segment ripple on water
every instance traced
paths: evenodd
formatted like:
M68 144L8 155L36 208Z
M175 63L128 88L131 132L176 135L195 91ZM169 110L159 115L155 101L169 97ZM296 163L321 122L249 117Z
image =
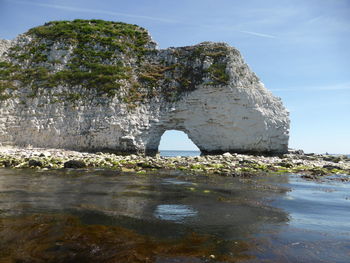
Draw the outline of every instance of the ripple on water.
M194 184L192 182L182 181L175 178L165 178L162 180L162 184L169 185L190 185Z
M182 222L186 219L190 217L195 217L198 213L197 211L192 208L192 207L187 205L171 204L162 204L157 206L154 212L154 216L162 220L177 222L181 223Z

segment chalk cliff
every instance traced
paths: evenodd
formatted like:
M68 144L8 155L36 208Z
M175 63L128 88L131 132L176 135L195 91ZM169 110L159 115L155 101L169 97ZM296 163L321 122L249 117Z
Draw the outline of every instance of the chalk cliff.
M203 153L236 152L279 153L287 152L288 146L289 117L280 99L273 96L264 86L243 60L238 50L223 43L204 42L193 46L159 49L146 30L135 25L97 20L52 21L44 25L32 29L11 41L0 40L0 144L7 145L49 147L79 150L153 154L157 151L161 136L167 130L174 129L184 131Z

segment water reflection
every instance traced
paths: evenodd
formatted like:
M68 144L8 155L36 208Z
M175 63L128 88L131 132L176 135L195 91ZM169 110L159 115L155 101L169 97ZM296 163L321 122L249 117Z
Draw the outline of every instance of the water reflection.
M188 176L181 173L177 173L170 176L168 172L153 175L141 176L123 174L113 171L71 171L67 170L53 171L14 170L0 169L0 193L1 197L0 206L2 217L11 217L13 221L19 216L27 216L45 214L52 214L74 216L83 224L90 225L103 225L113 227L120 227L134 231L139 234L160 240L165 239L178 245L191 234L195 233L201 239L206 238L201 244L211 251L207 253L215 253L226 257L235 249L246 247L245 243L240 241L249 237L259 232L262 225L275 222L284 223L288 221L288 216L283 210L271 207L263 200L274 195L280 195L286 193L284 188L273 189L263 182L258 183L251 180L242 180L235 178ZM21 220L20 224L25 224L25 220Z
M289 226L296 227L302 227L306 226L310 230L341 234L348 233L349 239L350 241L350 220L343 220L350 217L350 202L347 198L347 196L350 192L350 183L344 183L335 182L331 183L322 183L303 180L295 176L294 176L289 179L289 185L292 189L282 199L276 200L275 205L282 207L287 207L291 214L292 219Z
M308 258L316 262L321 254L327 261L339 255L346 255L343 250L350 245L345 239L338 236L322 237L322 232L309 233L318 229L310 227L307 220L326 218L322 222L331 219L324 216L328 208L329 215L337 211L338 230L347 229L346 223L349 216L348 201L339 199L350 189L345 187L343 192L335 186L328 188L336 190L315 191L318 186L286 176L270 176L255 178L235 178L208 176L189 176L178 172L160 171L156 174L145 175L121 174L115 171L93 170L67 170L45 171L0 169L0 237L0 262L5 257L18 256L15 248L22 246L22 255L26 255L36 262L69 262L54 260L58 257L67 260L74 251L81 251L82 261L79 261L79 252L72 262L110 262L104 256L108 255L117 262L205 262L209 260L221 262L236 262L240 261L259 262L263 259L267 262L283 262L286 256L292 262L308 262ZM320 249L333 245L332 251L325 255ZM307 248L311 246L319 253L314 255ZM30 254L36 244L35 255ZM131 245L127 248L123 247L124 242ZM133 256L137 251L139 260ZM92 255L89 251L100 251ZM318 204L318 200L322 200L323 205ZM335 224L327 224L335 229ZM3 251L13 251L11 255ZM48 259L41 261L36 258Z
M162 204L164 205L158 205L155 210L154 214L156 218L158 218L162 220L174 221L179 223L184 222L185 219L189 218L194 217L197 215L197 211L194 210L194 209L187 205L166 204Z

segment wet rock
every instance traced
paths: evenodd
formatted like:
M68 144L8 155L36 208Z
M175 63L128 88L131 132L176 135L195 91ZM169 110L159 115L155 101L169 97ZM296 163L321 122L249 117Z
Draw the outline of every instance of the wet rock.
M332 165L323 165L323 168L333 170L331 169L336 169L341 170L341 167L340 166Z
M320 178L316 175L308 174L306 175L302 175L301 178L312 180L317 180Z
M137 166L143 168L158 168L156 169L160 168L160 166L154 163L139 162L138 164L137 162Z
M288 149L288 153L290 154L303 155L304 153L304 151L300 149Z
M1 163L4 167L11 167L12 162L9 160L2 160Z
M29 167L33 168L37 167L48 168L79 168L92 167L108 169L109 168L123 170L129 172L135 172L144 171L151 172L156 169L179 170L186 173L197 174L217 174L229 176L257 176L262 173L274 172L281 173L296 173L302 175L306 175L308 179L323 180L333 174L343 174L347 181L350 177L350 160L340 156L335 156L315 155L311 156L290 154L286 154L281 158L274 156L262 156L238 154L224 155L216 155L196 157L153 157L138 155L123 156L119 155L104 153L99 155L92 153L85 153L56 149L47 149L37 148L33 149L23 148L10 148L2 147L0 150L0 167L9 167L20 168ZM341 162L326 161L325 157L334 160L341 158ZM44 153L46 156L38 156L37 153ZM339 176L334 179L340 181Z
M42 161L32 159L28 161L28 165L31 167L43 167L43 165Z
M64 168L86 168L86 163L84 161L78 160L70 160L64 163Z
M327 171L326 171L321 168L312 168L314 169L310 169L311 174L314 175L322 176L327 174Z
M279 166L287 168L292 168L293 166L293 164L291 163L285 162L281 162L277 164L279 165Z
M254 164L257 162L250 160L241 160L240 159L239 164Z
M343 160L342 156L338 156L326 155L328 156L323 156L323 160L327 161L331 161L332 162L337 163Z

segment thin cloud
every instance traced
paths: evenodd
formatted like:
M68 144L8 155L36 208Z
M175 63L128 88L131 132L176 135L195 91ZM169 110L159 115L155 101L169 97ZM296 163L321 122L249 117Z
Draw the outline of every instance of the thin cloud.
M337 90L350 90L350 82L346 83L345 83L334 85L324 86L318 87L318 90L330 90L328 91ZM316 86L315 88L317 88Z
M318 22L321 21L327 17L323 15L322 15L320 16L319 16L312 18L305 22L305 24L313 24Z
M249 31L239 30L235 30L235 31L243 33L252 35L265 38L277 38L277 36L275 36L268 34L261 33L257 32Z
M92 9L69 6L63 5L49 4L41 3L37 3L22 1L15 1L11 0L12 4L14 2L16 3L32 5L50 8L63 10L77 12L89 13L98 14L102 14L114 16L120 16L132 18L143 19L149 20L158 21L166 23L176 23L179 21L164 18L139 15L134 14L117 12L104 10ZM4 1L8 1L10 0L6 0Z
M242 30L235 28L237 27L227 26L219 26L201 25L195 25L193 26L203 27L207 29L213 30L230 31L238 32L240 33L247 34L259 37L268 38L275 38L277 39L279 37L269 34L267 34L258 32Z
M92 9L62 5L53 4L49 4L37 2L32 2L12 0L4 0L6 1L14 3L24 4L44 7L63 10L74 12L90 13L97 14L101 14L115 16L120 16L132 18L149 20L162 22L167 23L186 24L176 20L169 19L165 18L148 16L134 14L117 12L104 10ZM196 26L209 28L217 30L229 31L233 31L258 37L267 38L277 38L276 36L268 34L258 32L242 30L237 29L230 27L216 27L204 25L191 25Z
M301 91L331 91L346 90L350 90L350 82L345 82L347 83L341 83L332 85L320 86L304 86L288 88L285 89L281 88L273 89L269 89L272 91L292 91L290 92L296 91L300 92Z

